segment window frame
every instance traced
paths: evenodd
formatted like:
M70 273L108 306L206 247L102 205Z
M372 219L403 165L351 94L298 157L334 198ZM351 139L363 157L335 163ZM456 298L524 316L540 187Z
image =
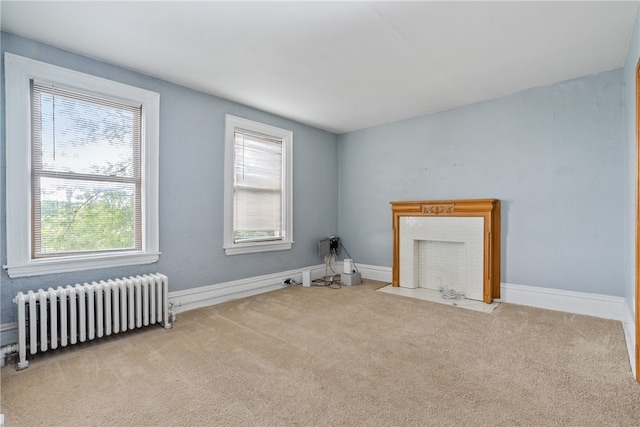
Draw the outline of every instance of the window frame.
M11 278L47 274L153 263L159 260L159 222L158 218L159 168L159 94L154 92L9 53L4 53L5 79L6 153L6 229L7 263L4 267ZM138 250L119 250L111 252L67 254L42 258L32 258L32 181L31 106L30 83L32 79L68 87L72 89L129 103L139 103L142 107L141 127L142 203L142 248Z
M223 245L226 255L233 255L286 250L291 250L293 243L293 212L292 189L293 161L293 132L288 130L232 115L225 114L225 153L224 176L224 241ZM250 132L264 135L282 141L283 159L282 200L282 226L283 236L281 240L273 241L234 242L234 176L235 132L237 128Z

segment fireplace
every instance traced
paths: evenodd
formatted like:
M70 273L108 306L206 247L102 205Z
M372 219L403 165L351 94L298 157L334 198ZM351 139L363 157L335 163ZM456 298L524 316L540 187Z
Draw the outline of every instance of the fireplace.
M421 287L429 289L452 288L465 294L466 298L481 300L490 304L494 298L500 298L500 201L495 199L475 200L422 201L408 202L392 202L394 242L392 285L413 288Z
M404 216L399 221L400 278L399 285L408 288L424 288L438 290L442 288L450 288L462 293L469 299L483 301L483 217Z

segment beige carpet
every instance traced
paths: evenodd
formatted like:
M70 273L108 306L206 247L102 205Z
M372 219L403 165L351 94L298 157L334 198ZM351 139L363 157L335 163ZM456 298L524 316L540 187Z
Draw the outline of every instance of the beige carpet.
M10 366L2 369L1 404L7 426L59 425L64 426L211 426L301 426L536 425L640 425L640 385L632 379L621 324L617 322L502 303L491 315L374 291L384 284L368 281L363 285L338 289L293 287L179 315L172 331L157 327L31 359L30 368L17 372Z

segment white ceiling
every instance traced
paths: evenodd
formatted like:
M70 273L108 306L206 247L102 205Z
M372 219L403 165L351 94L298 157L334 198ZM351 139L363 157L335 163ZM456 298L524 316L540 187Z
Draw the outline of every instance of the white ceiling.
M554 2L400 2L232 2L200 1L30 2L1 0L0 9L2 30L46 43L338 133L350 131L465 105L560 81L622 67L639 2L588 1Z

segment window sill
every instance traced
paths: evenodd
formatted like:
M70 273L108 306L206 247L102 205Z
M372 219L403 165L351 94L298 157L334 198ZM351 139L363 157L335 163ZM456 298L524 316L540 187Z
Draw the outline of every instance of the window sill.
M293 242L289 241L287 242L267 242L257 243L237 244L225 247L224 248L225 252L227 256L234 255L254 253L275 251L286 250L290 250L292 246Z
M14 265L10 265L4 266L10 278L33 276L77 271L145 264L150 264L158 261L160 253L122 252L116 254L88 256L74 256L31 260Z

